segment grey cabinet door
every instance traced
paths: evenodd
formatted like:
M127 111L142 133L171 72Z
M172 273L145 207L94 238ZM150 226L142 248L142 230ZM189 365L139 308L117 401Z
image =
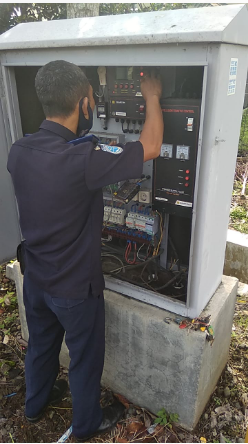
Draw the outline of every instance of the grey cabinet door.
M0 100L0 264L8 261L16 257L16 249L21 240L21 236L18 219L18 214L12 181L6 166L7 164L8 153L11 143L10 133L7 116L5 102L4 98Z

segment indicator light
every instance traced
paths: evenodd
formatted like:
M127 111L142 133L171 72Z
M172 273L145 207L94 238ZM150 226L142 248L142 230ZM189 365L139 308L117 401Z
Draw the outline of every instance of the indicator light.
M190 172L190 170L186 170L186 174L189 174Z
M189 178L188 175L187 177L186 175L185 180L187 180L188 182Z
M134 87L134 85L132 83L130 86L130 89L133 89Z
M140 72L140 76L143 77L144 75L144 73L142 72Z
M188 181L186 184L185 182L185 187L188 187L189 185Z
M118 84L115 84L115 88L118 88Z

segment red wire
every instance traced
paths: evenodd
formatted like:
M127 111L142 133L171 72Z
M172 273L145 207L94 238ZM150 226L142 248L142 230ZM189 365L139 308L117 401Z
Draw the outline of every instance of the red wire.
M135 241L134 243L134 256L133 260L130 260L129 258L131 251L132 247L131 242L128 242L128 244L125 251L125 259L127 263L131 265L135 264L137 257L137 246Z
M131 242L128 242L125 252L125 259L128 264L129 262L128 258L130 253L131 247Z

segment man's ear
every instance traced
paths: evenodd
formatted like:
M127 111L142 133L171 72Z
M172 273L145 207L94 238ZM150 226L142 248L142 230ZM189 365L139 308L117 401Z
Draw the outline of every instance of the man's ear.
M88 106L89 101L88 97L85 97L83 100L82 106L82 110L84 115L86 119L89 119Z

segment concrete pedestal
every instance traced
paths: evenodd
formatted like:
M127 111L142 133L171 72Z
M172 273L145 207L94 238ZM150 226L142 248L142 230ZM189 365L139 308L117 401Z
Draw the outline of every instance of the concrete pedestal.
M238 282L236 278L223 276L222 283L201 315L211 315L211 321L215 334L215 340L212 346L206 340L205 332L189 330L181 330L175 322L168 324L164 321L165 316L175 317L175 315L160 309L110 291L105 291L106 321L106 356L102 384L123 395L132 402L155 413L163 407L170 412L178 414L180 424L190 430L194 428L198 421L225 365L228 357L234 311ZM16 282L23 338L27 340L28 334L22 297L22 277L17 262L7 268L7 275ZM61 364L65 366L69 364L68 351L64 343L61 353Z

